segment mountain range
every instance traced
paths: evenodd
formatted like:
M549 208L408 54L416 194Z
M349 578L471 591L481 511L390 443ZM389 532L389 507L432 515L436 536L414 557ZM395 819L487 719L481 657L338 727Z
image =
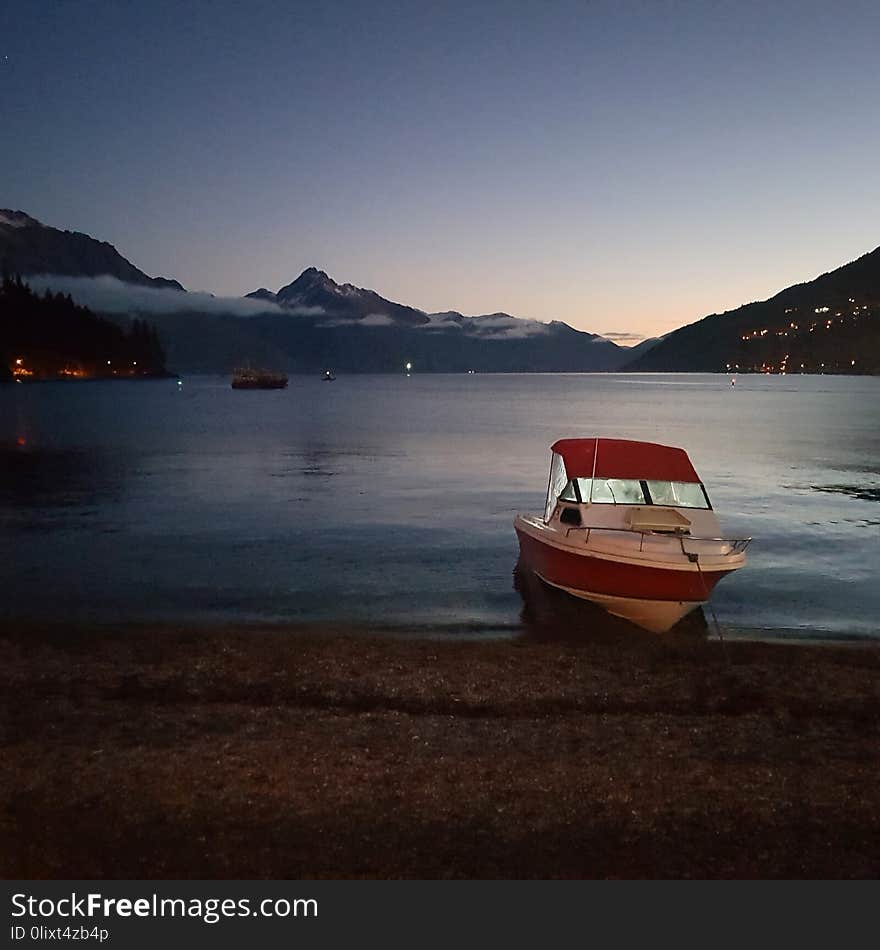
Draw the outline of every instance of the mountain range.
M652 340L629 349L597 334L577 330L561 322L542 323L502 313L469 316L453 311L432 313L386 299L375 291L337 282L314 266L274 292L263 287L237 299L187 292L178 281L147 276L111 246L83 234L50 228L21 211L0 210L0 271L21 274L39 291L47 289L70 294L76 301L123 322L136 318L148 319L158 329L168 356L168 366L178 372L225 372L247 360L292 372L316 372L328 366L342 372L398 372L408 361L419 371L465 372L592 371L616 370L654 344Z
M880 373L880 248L810 282L789 287L768 300L710 316L659 338L626 348L600 335L577 330L560 321L544 323L500 312L469 317L456 311L429 312L386 299L374 291L339 282L313 266L276 291L260 288L238 299L187 292L177 280L146 275L109 245L83 234L50 228L21 211L0 210L0 272L22 274L39 290L48 288L70 294L77 301L124 324L135 318L147 319L158 328L172 369L178 372L227 372L238 363L249 361L288 371L313 373L329 366L340 372L396 372L410 361L417 371L464 372L700 371L717 372L841 372Z
M192 313L155 314L151 318L157 325L169 351L169 366L183 366L192 371L209 371L219 366L227 368L247 353L250 358L294 372L314 372L329 366L340 372L396 372L411 362L417 371L460 372L604 371L617 369L651 345L653 341L638 348L625 348L599 335L580 331L558 321L547 324L499 313L469 317L454 311L431 313L386 299L375 291L337 282L317 268L308 268L295 280L274 292L261 287L245 297L270 309L246 318L209 317ZM211 346L206 350L205 336L211 334Z
M0 209L0 274L51 274L71 276L90 276L109 275L129 284L184 290L178 281L161 277L151 278L120 255L111 243L98 241L80 232L64 231L45 225L21 211Z
M638 371L677 372L847 373L880 374L880 247L852 262L804 283L793 285L765 301L750 303L731 311L711 315L667 335L648 351L638 355L627 368Z

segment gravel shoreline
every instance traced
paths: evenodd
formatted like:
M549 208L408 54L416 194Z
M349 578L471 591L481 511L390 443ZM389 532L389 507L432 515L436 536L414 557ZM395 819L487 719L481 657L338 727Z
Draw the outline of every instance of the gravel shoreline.
M493 878L876 877L880 872L880 649L872 644L856 648L618 636L576 642L411 640L304 629L27 626L6 623L0 630L3 777L0 798L0 873L3 877L50 878Z

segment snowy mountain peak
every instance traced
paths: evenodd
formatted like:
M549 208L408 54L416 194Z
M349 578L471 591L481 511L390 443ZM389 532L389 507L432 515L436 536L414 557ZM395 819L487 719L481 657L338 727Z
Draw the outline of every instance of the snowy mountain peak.
M37 227L45 227L42 223L21 211L14 211L10 209L0 209L0 226L4 226L12 228Z
M327 283L336 284L326 272L312 266L305 269L297 280L302 281Z
M293 302L313 293L340 293L340 288L327 273L314 267L309 267L302 272L298 278L278 291L277 295L278 301L289 301Z
M263 287L261 287L256 290L245 295L248 298L263 300L274 302L276 299L276 294Z

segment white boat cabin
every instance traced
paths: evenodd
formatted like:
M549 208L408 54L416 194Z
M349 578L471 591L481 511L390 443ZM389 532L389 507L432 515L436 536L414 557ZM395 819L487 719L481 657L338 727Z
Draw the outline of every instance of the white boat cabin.
M640 533L639 546L643 544L645 534L715 538L720 532L720 526L704 486L683 449L651 443L612 439L565 439L553 444L549 479L544 515L545 526L569 533L575 529L609 529L605 541L629 545L625 537L611 537L610 532L632 531Z

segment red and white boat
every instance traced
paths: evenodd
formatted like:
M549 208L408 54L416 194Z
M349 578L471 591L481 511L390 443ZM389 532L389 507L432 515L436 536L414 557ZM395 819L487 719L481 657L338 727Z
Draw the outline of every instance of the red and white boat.
M550 474L544 515L518 515L514 523L520 546L520 565L553 586L597 604L613 614L653 632L664 633L688 613L709 600L712 589L722 578L746 565L745 549L750 540L721 538L720 524L701 480L683 449L647 442L600 438L558 440L552 447Z

